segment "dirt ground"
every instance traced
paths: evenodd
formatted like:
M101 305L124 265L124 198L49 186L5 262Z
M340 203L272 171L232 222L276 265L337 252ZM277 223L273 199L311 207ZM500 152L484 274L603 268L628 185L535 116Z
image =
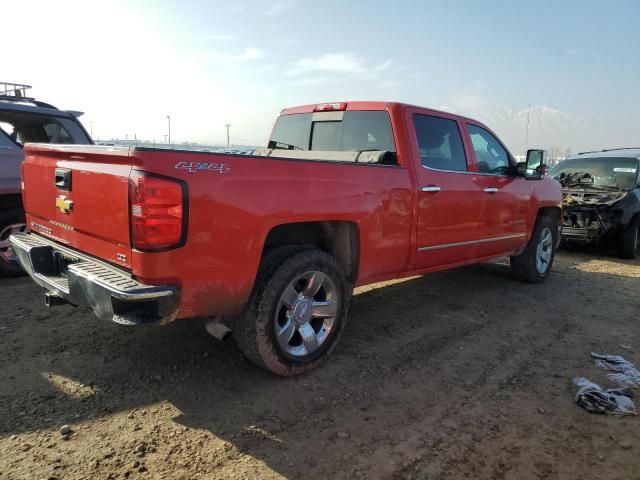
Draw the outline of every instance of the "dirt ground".
M27 279L0 279L0 479L160 478L175 479L209 478L524 479L640 479L640 418L590 414L575 405L572 378L580 375L605 384L604 373L593 367L590 351L622 355L640 366L640 263L592 253L560 252L552 275L544 285L525 285L510 279L507 263L499 262L359 289L353 300L348 324L337 351L326 365L304 377L283 380L257 368L244 359L233 342L220 343L208 336L198 322L186 321L162 328L128 328L95 320L88 310L59 307L48 311L42 304L42 292ZM66 440L58 430L67 423L73 432Z

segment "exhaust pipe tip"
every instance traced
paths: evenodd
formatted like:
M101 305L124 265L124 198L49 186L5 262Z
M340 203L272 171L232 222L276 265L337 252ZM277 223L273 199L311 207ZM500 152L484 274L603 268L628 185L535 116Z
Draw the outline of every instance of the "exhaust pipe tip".
M225 341L229 339L232 335L232 330L222 323L214 319L206 322L205 328L208 333L215 338L220 341Z
M44 303L46 307L50 308L56 306L63 305L69 303L65 299L53 292L46 292L44 298Z

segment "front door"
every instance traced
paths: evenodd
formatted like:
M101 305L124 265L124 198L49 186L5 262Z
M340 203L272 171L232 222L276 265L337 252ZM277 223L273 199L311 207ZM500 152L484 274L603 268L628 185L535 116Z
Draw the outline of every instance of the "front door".
M485 196L485 203L481 222L483 226L478 245L478 257L484 257L505 254L520 248L525 241L528 229L527 222L530 205L531 193L531 183L523 178L514 176L509 153L493 134L481 126L467 122L466 126L474 153L477 173L476 181L478 186Z
M462 263L475 257L483 203L485 194L474 180L475 175L468 171L467 166L470 152L466 151L461 132L461 126L457 119L444 113L409 109L407 113L407 124L415 126L410 131L416 164L416 172L419 194L417 233L417 251L413 270L433 268Z

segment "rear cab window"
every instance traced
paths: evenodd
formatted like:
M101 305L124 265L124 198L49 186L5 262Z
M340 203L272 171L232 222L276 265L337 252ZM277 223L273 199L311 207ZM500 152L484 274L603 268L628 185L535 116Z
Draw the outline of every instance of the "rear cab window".
M269 149L296 150L326 152L388 152L395 162L396 149L389 115L387 111L355 111L332 111L283 115L278 118L275 125L268 145ZM273 156L277 156L277 152L273 152Z

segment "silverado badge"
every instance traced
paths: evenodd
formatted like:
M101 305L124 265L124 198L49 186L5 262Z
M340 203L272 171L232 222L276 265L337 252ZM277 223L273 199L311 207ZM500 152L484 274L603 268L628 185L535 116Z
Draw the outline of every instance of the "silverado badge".
M62 212L62 213L69 214L71 211L73 207L73 201L68 199L64 196L61 195L56 198L56 203L55 201L56 208Z

